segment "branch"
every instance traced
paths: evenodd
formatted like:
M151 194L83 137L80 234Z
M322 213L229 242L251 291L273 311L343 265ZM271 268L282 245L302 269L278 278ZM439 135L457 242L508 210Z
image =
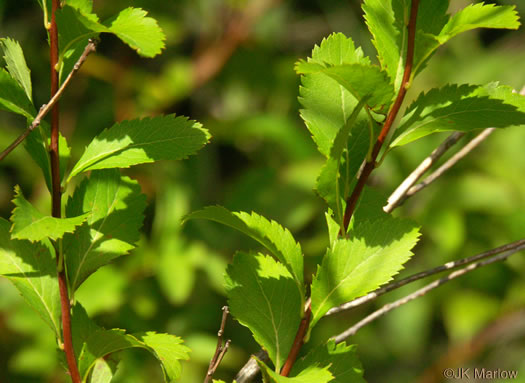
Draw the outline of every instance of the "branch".
M48 103L42 105L37 115L29 127L8 147L0 154L0 161L4 159L8 154L24 141L31 132L40 125L41 121L55 105L61 97L67 87L86 59L88 55L96 50L96 40L90 39L82 54L67 77L58 90L51 98Z
M464 265L468 264L505 252L525 248L525 238L517 241L507 244L485 252L476 255L451 262L445 264L432 269L417 273L401 280L392 282L368 294L333 308L328 311L325 316L333 315L342 311L348 310L356 307L375 299L384 294L404 286L410 283L444 271L454 270Z
M430 167L451 145L444 149L434 161L428 159L432 158L435 152L447 145L449 140L452 142L458 135L459 137L454 143L465 134L457 131L450 136L419 165L416 169L396 190L388 199L388 204L383 208L385 212L389 213L396 207L404 202L408 198L420 191L433 182L453 166L467 155L490 135L496 128L486 128L478 135L468 143L459 151L420 183L414 186L415 183ZM423 166L428 163L428 166Z
M227 340L223 345L223 335L225 326L229 312L228 306L223 306L222 310L223 312L220 328L218 332L218 339L216 348L215 353L213 357L210 362L208 370L205 378L203 383L209 383L212 379L213 375L221 362L229 347L231 340Z
M49 34L50 50L51 96L51 99L57 97L55 102L51 107L51 129L50 152L52 193L52 217L61 218L61 198L62 194L61 189L59 149L59 108L57 95L59 91L59 75L57 69L59 50L58 31L56 21L56 13L60 7L59 0L52 0L52 10ZM67 278L63 262L61 243L55 243L55 248L57 263L57 275L59 287L61 307L62 337L64 351L70 375L73 383L81 383L81 379L76 359L72 340L71 321L71 311L68 290Z
M288 356L283 367L282 368L280 374L282 376L288 376L298 355L300 350L304 343L304 338L308 329L311 315L311 301L309 298L306 304L305 314L303 318L300 323L297 333Z
M374 145L370 159L365 164L352 193L346 200L346 206L344 215L342 232L346 233L349 224L359 198L370 175L376 166L376 159L387 136L396 118L404 99L407 90L410 85L410 81L412 69L415 43L417 14L419 4L419 0L412 0L410 18L408 26L408 39L407 54L405 64L404 72L399 91L393 105L388 114L381 131Z
M481 267L497 262L505 260L518 251L525 249L525 244L524 244L506 252L495 256L491 258L471 264L462 269L454 271L447 276L430 283L422 288L400 299L385 305L381 308L366 317L353 326L342 333L332 338L337 344L343 341L347 338L353 335L360 329L369 323L392 310L401 306L415 299L423 296L432 290L450 281Z
M454 132L449 136L427 157L419 164L416 168L398 187L390 196L388 199L388 203L383 209L385 212L390 213L397 207L402 204L406 197L407 192L433 165L435 163L440 159L442 155L462 138L466 134L463 132Z

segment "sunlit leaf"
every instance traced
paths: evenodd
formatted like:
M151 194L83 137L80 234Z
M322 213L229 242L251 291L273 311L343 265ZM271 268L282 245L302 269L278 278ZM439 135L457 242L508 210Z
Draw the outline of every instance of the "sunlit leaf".
M56 261L52 253L52 245L46 240L41 243L32 243L26 240L20 240L12 239L9 232L10 223L0 217L0 274L10 280L20 292L25 301L31 306L52 330L57 338L61 338L60 299L56 269Z
M77 227L83 223L87 219L87 214L84 214L69 218L56 218L49 215L45 215L41 213L29 202L25 199L18 185L15 188L15 197L13 201L15 208L12 213L11 220L13 223L11 230L13 239L26 239L32 242L48 238L54 240L56 240L63 237L65 233L73 233Z
M75 215L88 213L87 220L75 233L64 236L63 244L69 280L73 291L92 273L102 266L116 258L129 252L135 245L139 238L139 230L142 224L145 205L145 197L140 191L140 187L137 182L127 177L121 176L119 170L104 170L100 171L93 171L89 179L85 179L78 187L68 202L66 209L67 215Z
M134 165L162 160L177 160L186 158L194 153L209 141L210 136L207 130L203 129L201 124L183 117L176 117L172 115L155 117L120 122L105 130L90 143L70 174L69 178L87 170L114 168L125 168Z
M295 281L287 269L280 263L268 256L237 253L234 257L233 264L227 268L226 287L230 310L233 316L242 324L250 329L256 341L266 350L277 369L281 367L289 353L301 320L303 306L301 297L296 288Z

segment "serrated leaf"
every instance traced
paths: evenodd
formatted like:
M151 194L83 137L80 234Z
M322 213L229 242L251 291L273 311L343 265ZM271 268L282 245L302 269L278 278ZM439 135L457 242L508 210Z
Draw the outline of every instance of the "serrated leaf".
M296 65L296 71L301 74L322 73L333 79L347 90L359 101L365 101L370 108L374 108L386 110L391 102L394 93L393 88L389 82L385 73L375 66L359 64L346 64L326 67L314 62L303 62Z
M139 55L146 57L153 57L160 53L164 46L165 36L154 18L147 17L147 12L139 8L130 8L123 9L114 20L105 23L109 31L117 35L118 37L132 48L136 50Z
M341 239L337 241L327 251L312 283L311 293L312 303L312 318L309 328L313 328L319 319L330 309L367 293L387 282L402 269L402 265L412 256L411 250L417 242L419 235L418 229L411 221L389 217L381 220L362 222L354 227L350 232L351 239Z
M65 233L73 233L77 227L83 223L87 219L87 214L85 214L69 218L57 218L40 213L33 205L25 199L18 185L15 188L15 197L13 201L15 208L10 219L13 224L11 230L13 239L26 239L32 242L48 238L54 240L56 240L63 237Z
M32 102L32 86L29 67L28 69L22 49L18 42L9 38L0 38L0 44L3 50L8 72L13 78L17 80L21 87L23 88L28 99Z
M440 89L434 89L426 93L422 93L407 109L398 129L397 137L391 143L391 147L404 145L432 133L446 131L468 131L490 127L503 128L508 126L525 124L525 97L517 94L512 94L512 88L490 84L486 86L459 85L448 85Z
M56 262L52 252L52 245L46 240L41 243L34 243L24 240L11 239L9 231L10 223L0 217L0 274L9 279L20 292L25 301L32 307L52 330L57 338L61 338L60 299L56 270Z
M97 15L92 13L92 9L87 2L68 2L66 6L60 8L56 13L56 19L58 28L59 40L60 62L61 63L59 71L60 81L63 81L71 71L81 55L90 38L96 37L102 32L107 32L107 27L101 24Z
M90 178L83 180L67 203L66 210L67 215L75 215L89 213L87 220L74 234L64 235L63 245L69 280L72 291L76 290L85 279L99 268L116 258L129 252L134 246L139 237L139 231L144 217L143 212L145 208L145 197L140 191L140 187L137 182L127 177L121 176L119 170L92 171Z
M242 324L250 329L256 341L267 351L278 371L286 359L293 343L298 328L301 321L303 306L301 296L297 290L295 282L292 276L284 266L269 256L246 254L238 252L234 257L233 262L227 269L226 282L226 288L230 310L233 316Z
M0 109L12 112L23 116L32 121L36 113L35 109L31 101L26 94L24 88L19 84L17 80L10 75L7 71L0 67Z
M323 63L331 65L339 65L357 63L364 64L362 65L370 64L369 58L364 56L361 46L356 48L352 39L347 37L342 33L334 33L323 39L320 46L315 45L312 51L311 59L310 57L307 62L312 62Z
M261 361L257 360L262 372L264 383L322 383L333 382L333 377L327 367L322 368L315 365L308 366L297 375L293 377L286 377L279 375L279 373L271 370L268 366Z
M316 365L320 367L327 367L334 378L331 383L365 383L363 376L364 371L362 365L357 356L355 345L347 345L343 342L336 345L334 340L329 340L327 343L319 345L311 351L304 357L296 361L291 372L292 376L312 365Z
M264 217L252 212L251 214L243 212L231 212L223 207L219 206L211 206L192 213L185 217L184 221L191 219L202 219L211 220L231 227L251 237L262 245L289 270L297 284L297 288L303 300L304 298L304 284L303 257L301 247L295 240L291 233L273 220L269 221Z
M179 360L189 360L189 348L183 345L182 339L173 335L151 332L128 334L123 329L116 329L106 330L96 325L88 316L82 306L76 304L73 308L72 322L73 340L75 351L78 356L78 366L82 379L86 380L100 358L106 358L114 352L132 348L142 348L153 354L161 364L166 382L170 382L180 377L181 368Z
M477 28L513 29L518 29L520 25L518 14L514 6L498 6L494 4L488 4L479 3L475 4L471 4L453 15L440 32L438 38L441 44L460 33Z
M145 332L147 333L134 334L135 337L145 344L161 363L163 369L165 381L170 382L180 377L182 368L179 360L188 360L190 349L182 344L183 340L180 338L173 335L153 332Z
M345 124L358 102L350 92L327 75L320 72L301 76L300 96L299 100L303 107L301 115L314 140L322 154L329 158L330 149L337 133ZM308 63L315 63L320 65L369 64L369 59L363 56L361 48L355 48L353 41L342 34L333 34L323 40L320 46L315 46L312 52L312 57L308 59ZM366 119L365 114L359 119Z
M183 117L176 117L172 115L162 116L120 122L105 130L100 134L89 144L84 153L71 172L69 179L77 174L90 170L112 168L124 168L139 164L152 162L160 160L177 160L186 158L194 153L209 141L210 136L207 130L203 129L201 124Z
M386 0L365 0L362 6L366 23L373 37L372 41L378 53L378 56L382 69L388 73L395 88L398 89L402 78L404 66L404 56L405 44L407 37L406 26L408 23L408 17L405 10L409 7L410 0L402 0L398 1Z
M101 23L97 15L92 12L92 2L82 0L68 1L66 5L57 11L57 19L61 57L60 77L62 81L71 70L86 46L89 38L96 37L101 33L110 33L114 34L133 49L140 55L146 57L153 57L161 52L164 47L165 36L155 19L146 16L147 12L139 8L128 7L111 19Z
M372 41L378 53L378 57L382 68L389 74L395 89L399 89L404 71L408 44L408 31L407 27L409 23L411 0L365 0L362 7L365 13L365 19L370 32L374 37ZM436 1L432 0L422 0L419 5L416 26L416 34L412 77L419 72L422 66L439 45L436 36L448 20L447 11L449 0Z

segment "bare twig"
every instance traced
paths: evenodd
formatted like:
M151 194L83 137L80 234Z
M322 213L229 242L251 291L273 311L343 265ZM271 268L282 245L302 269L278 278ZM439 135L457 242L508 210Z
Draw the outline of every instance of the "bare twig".
M218 332L218 337L216 349L213 357L210 362L208 370L205 378L203 383L207 383L211 382L213 375L221 362L228 349L231 342L232 341L228 339L224 344L223 339L224 330L229 312L228 306L223 306L222 310L223 312L220 328Z
M478 135L468 143L460 150L442 165L432 173L420 183L414 186L410 187L402 198L398 203L402 203L405 199L415 194L433 182L437 179L458 162L467 155L476 147L488 137L496 128L486 128ZM387 209L388 205L383 209L388 212L390 212Z
M90 39L82 54L67 77L58 90L51 98L48 103L42 105L37 115L29 127L11 144L0 154L0 161L4 159L8 154L24 141L31 132L40 125L41 121L55 105L61 97L65 90L67 88L73 77L85 61L88 55L96 50L96 41Z
M390 196L388 199L388 204L383 208L385 212L390 213L406 199L406 194L411 187L427 172L430 167L440 159L444 153L460 140L465 134L464 132L454 132L443 141L434 151L419 164L416 168L398 187Z
M441 272L457 269L464 265L468 264L508 251L518 249L522 249L525 245L525 238L490 250L473 256L450 262L432 269L417 273L401 280L392 282L368 294L341 305L330 310L325 314L327 316L351 309L373 300L382 295L389 292L404 286L410 283Z
M423 296L430 291L450 281L476 269L496 262L505 260L518 251L525 249L525 244L524 244L506 252L478 262L469 265L459 270L454 271L447 276L432 282L420 289L400 299L385 305L381 308L366 317L353 326L342 333L332 338L338 344L354 334L360 329L374 320L390 311L403 305L415 299Z
M393 105L388 113L381 131L375 143L371 154L371 158L367 160L352 192L346 201L346 206L344 215L342 232L346 233L350 221L360 196L369 177L376 166L376 159L387 136L399 112L408 88L410 84L413 62L415 45L416 27L417 15L419 4L419 0L412 0L411 5L410 17L408 25L408 36L407 53L405 63L404 72L399 91Z
M441 158L444 153L448 150L464 136L465 132L455 132L448 137L426 158L418 166L398 187L390 196L387 203L382 210L389 213L404 202L407 198L415 194L427 186L434 181L469 153L493 132L495 128L488 128L483 130L480 134L473 139L445 163L430 175L422 182L416 185L416 183L430 168L434 164ZM519 93L525 96L525 85Z

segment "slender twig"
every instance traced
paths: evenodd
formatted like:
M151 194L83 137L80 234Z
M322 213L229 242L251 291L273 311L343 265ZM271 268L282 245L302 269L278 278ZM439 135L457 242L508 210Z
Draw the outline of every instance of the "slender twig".
M382 209L386 212L390 212L396 207L404 202L407 198L412 196L429 185L441 176L448 170L467 155L490 135L496 128L486 128L478 135L470 141L460 150L442 165L417 185L413 185L428 169L435 161L429 160L436 151L446 144L448 140L452 141L456 137L463 134L459 132L453 134L416 168L416 169L396 190L388 199L388 204Z
M525 245L522 245L506 252L478 262L469 265L459 270L454 271L447 276L432 282L410 294L400 299L385 305L383 307L369 315L342 333L332 338L338 344L354 334L360 329L386 313L428 293L430 291L448 282L476 269L493 263L505 260L518 251L525 249Z
M231 340L228 339L224 344L223 339L224 330L229 312L228 306L223 306L222 310L223 312L220 328L218 332L218 337L216 349L213 357L210 362L208 370L205 378L203 383L207 383L211 382L213 375L221 362L229 347Z
M61 97L65 90L67 88L73 77L83 64L89 54L95 51L96 47L96 41L90 39L82 54L75 64L72 70L67 77L58 90L50 99L47 104L42 105L37 115L29 127L0 154L0 161L4 159L7 155L26 139L31 132L40 125L41 121L55 105Z
M418 192L433 182L458 162L468 154L476 147L488 137L496 128L486 128L453 156L420 183L410 188L407 192L407 197L411 196Z
M55 247L57 263L57 275L59 287L61 307L62 337L64 351L70 375L73 383L81 383L81 379L76 359L72 340L70 304L68 294L68 285L59 243L55 243ZM59 105L57 99L51 109L51 134L50 151L51 173L52 195L52 217L61 218L61 188L59 152ZM59 90L59 76L57 68L59 53L58 31L56 21L56 13L60 7L59 0L52 0L52 10L49 34L50 48L51 97L52 100Z
M438 267L414 274L406 278L396 281L390 283L368 294L329 310L325 315L327 316L351 309L373 300L382 295L389 292L404 286L415 281L446 271L457 269L464 265L468 264L508 251L518 249L522 249L525 245L525 238L490 250L473 256L446 263Z
M390 213L405 200L407 192L442 156L447 151L462 138L466 134L463 132L454 132L449 136L427 157L419 164L416 168L398 187L390 196L388 199L388 203L383 209L385 212Z
M419 0L412 0L410 16L408 27L408 41L406 58L404 72L399 91L393 105L387 115L385 122L372 150L371 158L367 160L351 194L347 199L343 222L343 226L342 231L346 232L359 198L370 175L376 166L376 159L387 136L398 114L407 90L410 85L410 81L413 63L415 43L417 14L419 4Z
M300 350L304 343L304 338L308 329L310 321L311 313L311 302L310 298L306 304L306 308L305 313L301 321L293 343L292 347L280 373L281 376L288 376L298 355Z

